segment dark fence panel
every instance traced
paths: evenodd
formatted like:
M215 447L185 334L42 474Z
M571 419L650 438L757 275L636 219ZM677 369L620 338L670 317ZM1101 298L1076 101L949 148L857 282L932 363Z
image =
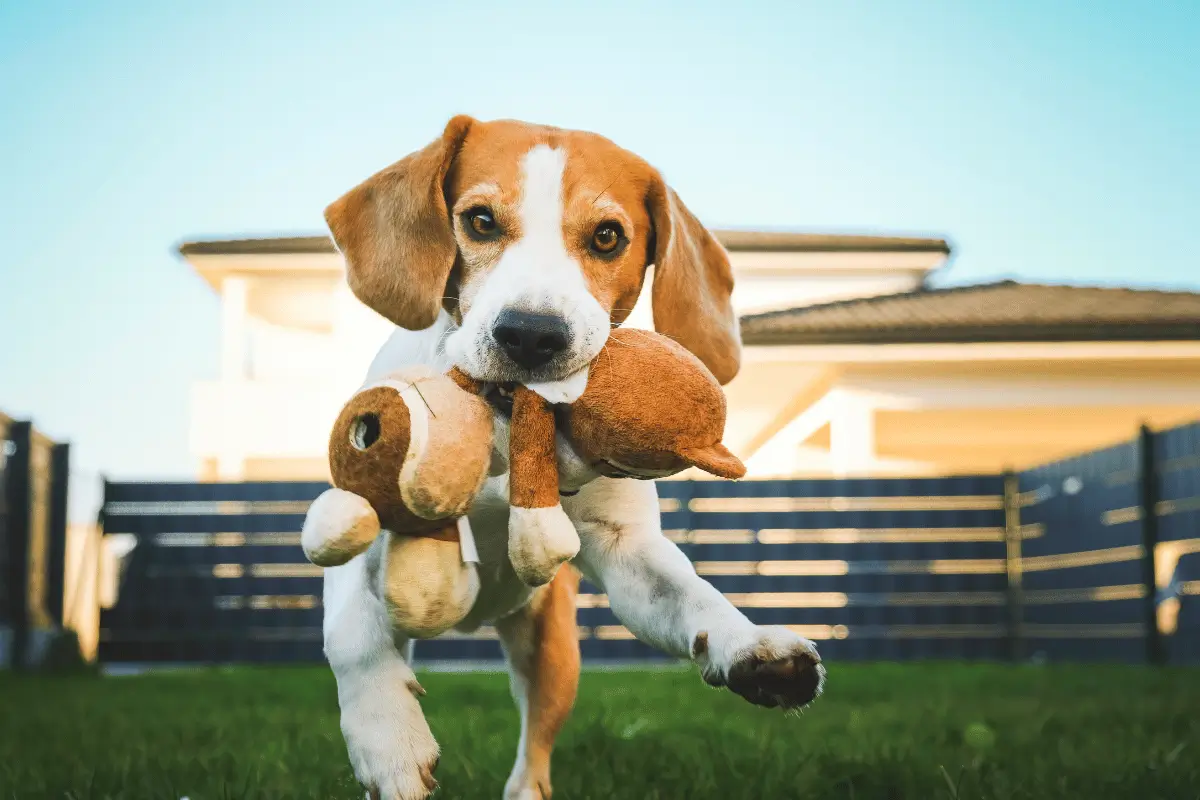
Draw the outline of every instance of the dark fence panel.
M1183 662L1200 660L1200 425L1191 425L1009 476L897 479L660 482L659 489L663 534L679 544L703 576L757 623L786 625L817 641L829 659L1002 658ZM321 659L321 578L299 550L299 532L308 503L327 486L321 483L157 484L108 484L103 524L107 534L131 534L138 543L124 565L119 601L102 615L101 658L105 661L305 661ZM579 600L580 645L587 659L661 659L665 656L634 640L612 613L604 593L585 582ZM494 660L502 655L493 629L418 643L419 659Z
M1005 565L1003 480L999 477L900 480L667 482L659 484L664 532L696 562L697 570L758 623L788 625L818 641L832 658L1004 657L1005 635ZM124 565L119 601L102 615L101 658L105 661L284 661L321 659L320 570L305 562L297 544L306 505L327 485L318 483L164 484L108 484L103 525L107 534L132 534L138 542ZM633 639L608 608L607 597L586 582L581 591L579 617L583 654L592 659L651 659L665 657ZM485 628L470 634L452 634L417 646L419 658L495 659L501 655L493 629Z
M1144 598L1142 533L1137 514L1140 498L1138 443L1132 442L1024 472L1020 477L1020 523L1033 527L1037 534L1023 541L1021 565L1023 580L1023 636L1027 652L1052 659L1138 661L1145 660L1146 615Z
M833 659L876 658L1003 658L1005 626L1004 510L1002 477L975 478L748 481L734 484L714 481L660 483L664 528L696 564L697 571L723 592L753 620L760 623L790 625L821 644L822 653Z
M1146 430L1127 443L1031 470L1020 476L1021 523L1037 526L1042 535L1025 540L1022 560L1024 623L1022 630L1029 651L1052 658L1163 663L1200 663L1200 423L1157 433Z
M15 667L22 667L25 663L31 625L29 595L30 578L28 566L32 523L32 485L31 481L33 432L32 424L27 421L14 421L7 426L5 481L4 487L6 516L3 569L4 585L0 590L4 597L4 613L3 624L9 631L7 662Z
M38 664L44 656L50 641L62 624L67 512L68 445L54 443L38 431L30 421L13 421L0 414L0 544L0 666L23 668Z
M12 616L10 587L10 537L14 514L23 513L20 509L15 510L10 507L11 457L16 454L16 443L10 439L11 419L0 413L0 576L5 580L0 587L0 652L6 652L10 647ZM5 664L6 656L0 655L0 664Z
M49 505L47 515L47 535L46 602L48 614L53 624L62 627L64 620L64 611L68 514L68 499L70 452L70 444L60 443L52 446L50 456Z
M1154 456L1157 476L1157 491L1155 513L1157 520L1157 541L1155 556L1155 583L1157 606L1157 620L1165 656L1171 663L1200 663L1200 422L1161 433L1155 437Z
M105 484L105 534L132 534L137 542L123 565L117 605L101 613L100 659L107 662L244 662L321 660L321 570L304 560L299 533L309 502L328 486L319 483L168 484Z

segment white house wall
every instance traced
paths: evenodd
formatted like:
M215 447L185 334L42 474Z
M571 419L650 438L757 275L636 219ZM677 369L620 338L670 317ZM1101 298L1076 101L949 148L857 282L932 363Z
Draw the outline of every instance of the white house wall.
M802 408L766 442L744 453L752 477L768 477L792 473L871 474L937 474L988 471L1022 467L1130 438L1141 423L1163 428L1200 418L1200 360L1181 363L1177 360L1126 362L1115 360L1083 361L979 362L966 360L956 364L909 362L868 365L841 365L834 384ZM828 458L816 457L823 448Z

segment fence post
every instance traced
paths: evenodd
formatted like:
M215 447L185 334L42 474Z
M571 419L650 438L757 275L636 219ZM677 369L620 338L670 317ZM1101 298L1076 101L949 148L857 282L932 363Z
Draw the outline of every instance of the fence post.
M1006 547L1005 567L1006 589L1007 630L1010 661L1020 661L1024 658L1022 568L1022 550L1019 491L1019 477L1011 471L1005 471L1003 481L1003 499L1005 519L1004 532Z
M16 670L24 668L29 628L28 588L29 584L29 547L31 516L31 465L32 423L28 421L14 421L9 426L4 488L7 510L6 552L7 573L5 581L12 636L10 659L12 668Z
M100 507L97 512L95 537L96 555L95 562L93 566L96 585L97 615L97 631L94 655L94 660L98 663L104 663L105 622L104 591L104 565L106 557L105 520L110 494L110 483L106 475L100 474L101 490Z
M51 452L51 472L49 502L47 572L47 610L55 624L62 628L64 620L66 553L68 517L69 444L62 443L53 445Z
M1150 664L1162 664L1165 659L1157 618L1157 590L1155 560L1155 553L1158 540L1158 527L1157 508L1159 491L1155 452L1155 436L1148 426L1142 424L1138 439L1138 467L1140 487L1140 516L1143 552L1142 571L1145 594L1145 610L1144 614L1146 658Z

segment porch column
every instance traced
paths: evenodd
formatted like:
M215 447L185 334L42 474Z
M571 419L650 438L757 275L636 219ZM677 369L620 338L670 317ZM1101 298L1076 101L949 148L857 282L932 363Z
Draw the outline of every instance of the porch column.
M222 316L221 325L221 380L224 384L221 399L223 410L221 451L216 456L216 479L224 481L242 480L244 474L244 453L241 449L237 433L242 423L241 410L234 407L232 400L240 390L238 384L248 379L248 280L245 276L229 275L221 281Z
M248 307L248 280L244 277L231 275L224 278L221 284L222 318L221 337L221 376L224 381L238 381L246 378L247 369Z

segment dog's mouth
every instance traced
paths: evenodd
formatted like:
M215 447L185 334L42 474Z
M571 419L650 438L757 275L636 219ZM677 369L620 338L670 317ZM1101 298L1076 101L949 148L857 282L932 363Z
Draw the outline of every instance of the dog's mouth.
M513 409L513 393L517 384L510 382L484 384L482 395L492 408L507 418L511 420ZM611 478L629 478L639 480L654 480L662 475L639 472L604 459L600 459L592 463L592 468L600 475ZM560 429L564 427L564 420L560 417L564 406L555 406L556 422ZM568 497L576 492L561 492Z
M484 399L496 410L506 417L511 419L513 408L513 392L516 387L515 383L486 384L483 394Z
M510 420L513 412L513 393L516 383L502 383L498 384L484 384L482 395L492 408ZM560 489L559 494L564 497L573 497L579 493L579 489L567 490ZM557 424L562 425L561 418Z

